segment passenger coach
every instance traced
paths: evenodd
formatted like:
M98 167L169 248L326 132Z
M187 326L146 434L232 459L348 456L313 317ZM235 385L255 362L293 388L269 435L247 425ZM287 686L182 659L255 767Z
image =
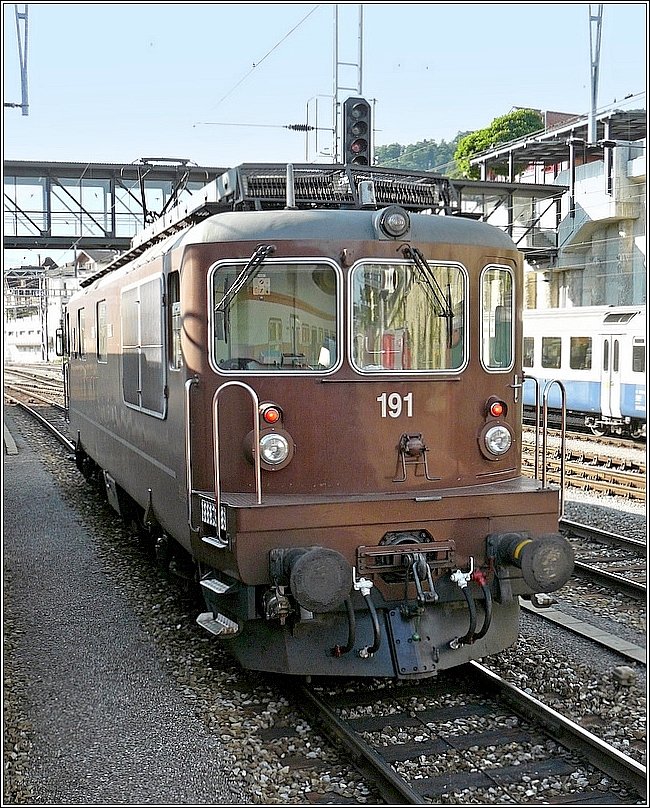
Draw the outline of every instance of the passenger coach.
M588 427L596 435L611 433L643 440L646 436L646 306L599 306L525 311L523 370L538 379L541 391L551 379L561 380L564 390L568 417L575 425ZM547 404L552 414L558 414L562 403L559 389L556 385L550 390ZM526 386L524 392L524 407L535 410L535 392L532 384Z

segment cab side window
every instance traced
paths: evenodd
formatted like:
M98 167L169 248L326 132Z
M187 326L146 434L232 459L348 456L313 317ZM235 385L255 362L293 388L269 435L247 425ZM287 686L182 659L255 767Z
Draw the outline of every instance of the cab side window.
M81 307L78 311L77 321L78 331L78 344L77 348L78 354L78 358L82 360L86 358L85 339L85 308Z
M163 306L162 279L157 276L142 282L123 291L121 297L122 365L122 379L124 400L129 406L163 418L166 410L166 377L163 356Z
M493 266L484 269L481 279L481 359L485 368L492 371L510 369L514 362L513 293L513 279L511 271L506 267Z
M168 322L167 324L169 368L177 371L183 367L183 358L181 344L181 336L182 326L180 292L180 277L178 272L173 272L168 275L167 294L168 303L167 314Z

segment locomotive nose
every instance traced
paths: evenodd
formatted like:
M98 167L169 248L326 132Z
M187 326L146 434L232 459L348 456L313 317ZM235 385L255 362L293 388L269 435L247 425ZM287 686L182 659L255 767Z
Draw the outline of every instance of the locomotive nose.
M513 565L521 569L525 582L533 592L552 592L564 586L571 576L574 566L574 559L572 546L558 533L544 534L534 538L527 537L520 533L507 533L490 537L490 541L498 563L505 565Z

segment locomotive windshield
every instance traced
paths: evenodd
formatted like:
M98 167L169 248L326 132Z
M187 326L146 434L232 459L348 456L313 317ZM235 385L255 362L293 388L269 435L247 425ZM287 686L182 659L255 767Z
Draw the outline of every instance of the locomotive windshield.
M429 264L427 276L423 276L412 263L373 263L361 263L352 271L352 364L362 372L383 372L387 370L412 371L440 371L459 370L466 361L467 336L465 327L466 275L461 266L450 264ZM432 295L432 285L442 293Z
M338 290L336 269L328 263L302 262L289 263L266 261L257 271L249 276L234 295L228 295L229 291L241 276L243 263L223 263L216 266L212 278L213 312L212 325L215 362L220 369L242 371L323 372L337 364L337 334ZM229 299L229 306L222 306L223 299Z

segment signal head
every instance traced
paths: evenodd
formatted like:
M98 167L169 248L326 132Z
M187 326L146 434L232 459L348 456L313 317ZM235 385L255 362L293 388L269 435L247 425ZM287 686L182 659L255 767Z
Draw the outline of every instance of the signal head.
M364 98L354 97L345 100L343 106L343 160L344 164L370 165L372 152L371 136L372 132L371 117L371 106Z

